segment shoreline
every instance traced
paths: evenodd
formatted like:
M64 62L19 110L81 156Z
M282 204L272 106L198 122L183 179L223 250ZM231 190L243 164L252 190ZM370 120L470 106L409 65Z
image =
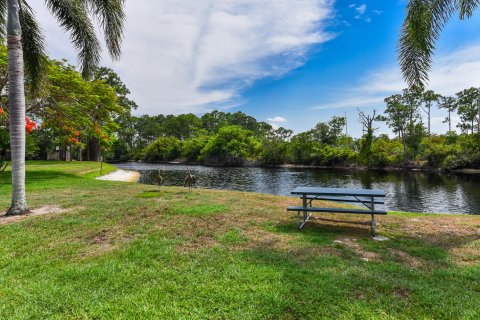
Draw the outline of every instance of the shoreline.
M116 171L100 176L95 179L100 180L109 181L130 182L138 182L138 181L140 177L140 173L136 171L131 170L117 169Z
M412 172L421 172L441 174L464 174L475 175L480 174L480 168L463 168L446 170L446 169L422 167L393 167L371 168L360 166L318 166L310 165L292 164L270 165L265 165L249 164L247 163L241 166L232 166L235 167L243 167L266 168L272 169L279 168L301 169L336 170L365 171L374 171L397 172L403 171ZM118 162L114 161L109 162L114 165L118 164L127 163L163 164L172 165L176 165L191 166L189 165L208 167L232 167L226 165L216 164L194 163L196 162L189 163L180 161L158 162L130 161Z

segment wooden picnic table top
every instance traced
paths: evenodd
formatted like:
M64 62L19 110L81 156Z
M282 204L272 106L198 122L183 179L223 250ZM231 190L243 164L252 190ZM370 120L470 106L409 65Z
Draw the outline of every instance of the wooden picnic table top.
M308 195L343 196L378 197L385 197L385 193L383 190L371 189L360 189L338 188L311 187L297 187L290 193L297 195Z

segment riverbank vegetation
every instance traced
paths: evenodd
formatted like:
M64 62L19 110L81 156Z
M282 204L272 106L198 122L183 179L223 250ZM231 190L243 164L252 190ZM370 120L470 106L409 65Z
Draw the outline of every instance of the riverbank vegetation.
M27 90L27 113L29 121L27 144L27 159L58 159L97 160L104 159L120 161L137 160L152 162L180 161L184 162L223 165L281 165L285 164L339 167L359 166L373 168L396 167L412 167L434 169L478 168L480 164L480 118L478 105L480 89L470 88L457 93L455 97L444 97L432 91L409 89L386 98L384 112L376 111L367 115L359 109L359 119L363 128L363 136L358 138L345 135L346 118L340 116L320 122L313 129L296 134L286 128L274 128L269 124L240 112L231 113L219 111L213 111L200 116L192 114L145 116L131 116L132 111L138 107L129 97L129 90L114 71L107 68L96 68L92 78L85 80L76 69L65 61L47 61L48 73L42 90L34 95ZM5 106L7 97L2 94L0 112L0 169L9 155L8 122L8 110ZM444 109L445 119L450 131L441 134L431 133L431 115L434 108ZM5 79L0 84L6 84L6 49L0 46L0 79ZM396 136L376 135L376 129L379 122L385 122ZM453 117L459 117L456 132Z
M2 280L0 317L7 319L42 318L244 318L248 319L335 318L374 318L378 319L411 318L475 319L480 316L478 279L480 275L479 217L470 215L437 215L394 213L377 218L379 235L389 237L387 241L373 241L369 236L369 226L360 224L366 219L357 215L324 215L300 232L296 230L294 214L285 212L287 205L300 203L294 198L242 192L195 189L190 195L185 188L164 187L160 193L157 188L146 185L93 180L101 166L94 162L35 162L27 162L27 187L30 206L39 215L0 218L0 276ZM0 177L0 194L9 195L9 168ZM0 206L5 210L10 204L8 197L0 197ZM105 170L114 170L106 165Z

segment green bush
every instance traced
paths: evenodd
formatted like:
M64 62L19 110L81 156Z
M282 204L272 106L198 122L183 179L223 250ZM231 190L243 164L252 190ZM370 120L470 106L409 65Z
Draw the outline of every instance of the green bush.
M208 163L228 165L242 165L246 159L250 159L255 158L260 148L260 144L253 136L253 132L238 126L227 126L221 128L208 142L202 150L201 153L201 159Z
M403 154L403 147L401 142L397 140L391 140L385 137L381 137L374 140L372 146L371 167L381 168L389 166L397 166L402 164L404 159Z
M199 135L201 136L194 137L187 140L183 143L183 146L181 154L182 158L190 162L193 161L199 161L201 157L201 153L203 148L205 147L208 142L209 138L207 135Z
M182 143L179 139L172 137L160 137L146 147L143 153L143 159L148 162L154 162L161 161L161 162L174 160L180 157L182 148Z
M425 137L421 140L419 148L420 154L420 159L427 161L428 166L435 168L446 168L445 160L449 158L447 166L449 168L455 167L459 165L458 161L453 161L454 159L458 159L459 153L458 146L455 144L447 144L445 136L428 136L430 137Z

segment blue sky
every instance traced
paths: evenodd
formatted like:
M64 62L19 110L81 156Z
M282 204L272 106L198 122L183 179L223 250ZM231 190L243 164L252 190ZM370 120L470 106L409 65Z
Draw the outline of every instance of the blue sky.
M358 121L357 107L367 112L376 109L382 112L384 108L383 98L401 90L404 86L396 61L396 46L406 1L396 0L385 1L279 0L229 0L219 1L131 0L126 2L127 24L122 59L113 63L105 54L102 63L117 71L132 91L132 96L140 106L138 114L178 113L191 112L198 114L217 108L232 112L242 111L264 121L290 128L297 132L311 129L317 122L328 121L332 116L348 114L350 135L359 136L361 131ZM448 96L466 87L479 86L480 72L480 14L467 21L452 20L441 36L431 76L431 88ZM50 55L56 58L66 58L74 63L77 58L67 36L47 13L41 0L31 1L47 35ZM435 110L432 122L434 131L441 132L447 128L442 123L443 113ZM389 132L386 127L380 125L380 132Z

